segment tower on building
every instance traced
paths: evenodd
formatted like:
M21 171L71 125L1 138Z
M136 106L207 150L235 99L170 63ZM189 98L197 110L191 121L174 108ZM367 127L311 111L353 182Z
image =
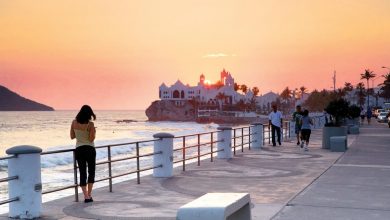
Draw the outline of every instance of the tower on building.
M200 79L199 83L200 85L204 85L205 78L204 74L202 74L200 75Z

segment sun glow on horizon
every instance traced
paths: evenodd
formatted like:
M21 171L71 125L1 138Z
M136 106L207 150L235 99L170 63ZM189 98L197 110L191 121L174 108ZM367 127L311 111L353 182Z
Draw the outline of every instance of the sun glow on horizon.
M195 82L194 74L207 73L211 77L203 83L210 86L218 82L220 69L227 67L235 77L235 82L258 87L264 94L268 91L281 92L285 87L298 88L305 86L310 91L317 89L331 89L333 70L337 70L337 88L342 87L345 81L356 85L360 80L360 74L368 68L378 75L387 73L381 66L390 66L390 4L384 0L342 0L338 1L286 0L282 2L250 0L246 1L226 0L201 1L195 0L148 1L140 0L109 2L105 0L85 1L63 1L41 0L38 5L35 1L5 0L0 3L0 57L0 84L28 98L59 109L77 109L86 102L97 109L145 109L153 101L158 99L158 87L163 82L175 82L178 78L183 82Z

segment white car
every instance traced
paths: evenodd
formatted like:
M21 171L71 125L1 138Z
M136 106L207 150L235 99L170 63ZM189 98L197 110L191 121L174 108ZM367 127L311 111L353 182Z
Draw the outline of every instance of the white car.
M387 122L388 120L387 116L388 112L380 112L377 118L377 121L380 122Z

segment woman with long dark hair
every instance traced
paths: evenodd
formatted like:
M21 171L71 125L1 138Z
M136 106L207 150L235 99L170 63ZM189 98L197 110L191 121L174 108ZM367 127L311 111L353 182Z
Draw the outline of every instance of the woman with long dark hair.
M91 120L96 120L96 116L90 106L84 105L80 110L75 119L72 123L70 131L70 135L71 139L76 139L76 150L75 152L80 174L80 186L82 190L84 195L84 203L93 202L92 196L91 195L94 181L95 181L96 152L94 147L94 143L96 132L93 121ZM87 174L87 166L88 168L88 177Z
M302 116L300 120L301 128L301 133L302 139L301 144L301 148L304 148L305 151L308 151L308 147L311 133L311 126L313 125L313 121L312 120L309 116L309 112L308 110L304 110L302 114Z

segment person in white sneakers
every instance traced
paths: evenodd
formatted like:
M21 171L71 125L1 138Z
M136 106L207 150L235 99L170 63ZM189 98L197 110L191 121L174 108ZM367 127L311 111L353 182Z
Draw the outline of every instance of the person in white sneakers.
M310 139L311 131L311 125L313 125L313 121L312 120L309 116L309 112L308 110L304 110L301 119L301 138L302 136L301 144L301 148L304 148L305 151L308 151L309 139Z
M275 133L276 131L278 142L278 144L281 145L281 131L283 123L282 114L281 112L277 110L277 106L275 104L271 106L273 110L269 115L269 122L268 129L271 129L272 136L272 140L273 146L276 146Z

